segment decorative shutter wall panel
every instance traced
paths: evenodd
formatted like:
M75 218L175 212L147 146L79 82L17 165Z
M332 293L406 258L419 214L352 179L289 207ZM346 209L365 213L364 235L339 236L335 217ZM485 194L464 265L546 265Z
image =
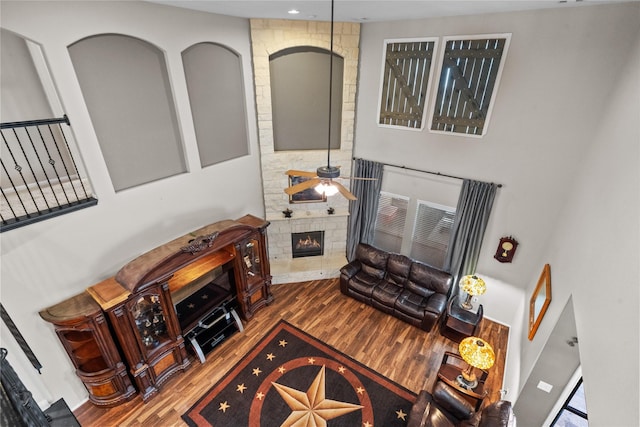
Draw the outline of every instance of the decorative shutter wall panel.
M486 129L491 105L501 70L503 61L508 46L509 36L491 38L447 40L445 44L438 87L431 124L431 130L474 135L483 135Z
M424 120L426 101L428 97L429 79L432 69L432 59L436 42L432 39L420 39L422 40L390 41L385 41L385 58L380 98L379 119L379 125L397 126L415 129L422 129Z

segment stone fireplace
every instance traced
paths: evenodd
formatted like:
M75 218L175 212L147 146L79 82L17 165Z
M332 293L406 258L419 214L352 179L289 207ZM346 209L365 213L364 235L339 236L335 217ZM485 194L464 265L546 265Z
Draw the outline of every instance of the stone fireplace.
M348 215L348 201L339 195L329 197L327 201L308 203L291 203L284 190L289 184L285 171L291 169L312 171L327 164L327 150L275 151L272 121L269 55L290 47L311 46L330 50L330 22L251 19L251 31L256 101L265 211L266 217L271 223L268 232L272 279L273 284L338 277L340 268L346 264L346 238ZM331 164L341 166L341 176L350 176L353 142L360 25L356 23L334 23L334 52L344 57L343 99L341 125L341 148L331 150ZM322 255L293 258L291 233L305 233L319 230L324 231L324 246ZM290 218L285 218L283 211L288 209L292 211ZM348 180L341 180L342 185L350 186Z

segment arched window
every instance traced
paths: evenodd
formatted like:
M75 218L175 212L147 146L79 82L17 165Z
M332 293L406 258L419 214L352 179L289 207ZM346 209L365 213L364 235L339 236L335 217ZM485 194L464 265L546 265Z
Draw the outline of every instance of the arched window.
M203 167L249 154L247 133L245 100L241 59L239 55L224 46L206 42L191 46L182 53L183 63L201 164Z
M148 42L129 36L113 34L104 34L85 38L69 46L69 52L115 191L121 190L185 172L186 166L172 93L163 52Z

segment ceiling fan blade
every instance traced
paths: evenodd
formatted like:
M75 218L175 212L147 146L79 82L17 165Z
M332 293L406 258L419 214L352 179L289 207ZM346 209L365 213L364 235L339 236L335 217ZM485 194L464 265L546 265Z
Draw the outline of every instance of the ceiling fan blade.
M317 173L315 172L304 171L296 170L289 170L285 172L286 175L293 176L300 176L304 177L315 178L317 177Z
M317 178L313 178L298 184L285 188L283 191L289 195L292 195L305 190L309 188L311 188L315 186L321 182L321 179Z
M357 198L348 190L341 184L335 181L331 182L333 183L342 195L346 198L350 200L357 200Z

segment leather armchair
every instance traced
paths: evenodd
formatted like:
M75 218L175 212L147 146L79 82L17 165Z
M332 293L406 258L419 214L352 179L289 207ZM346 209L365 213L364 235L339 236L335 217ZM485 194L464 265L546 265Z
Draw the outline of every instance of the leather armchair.
M455 296L449 301L446 312L444 321L441 327L441 335L442 335L458 343L467 337L476 335L483 317L483 306L479 305L477 312L470 311L465 309L460 306L458 296Z
M438 381L435 386L432 395L424 390L420 392L408 418L407 427L506 427L515 426L515 417L512 410L511 402L503 400L495 402L476 412L470 403L460 396L453 388L442 382Z

